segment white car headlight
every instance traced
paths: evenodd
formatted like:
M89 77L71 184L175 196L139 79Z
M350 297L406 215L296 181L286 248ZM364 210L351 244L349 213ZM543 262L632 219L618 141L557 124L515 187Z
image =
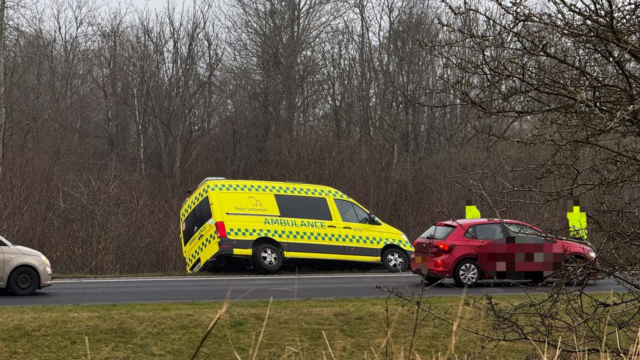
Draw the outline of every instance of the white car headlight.
M595 259L596 258L596 254L592 249L588 254L588 255L591 259Z
M47 257L43 255L41 255L41 258L49 267L51 264Z

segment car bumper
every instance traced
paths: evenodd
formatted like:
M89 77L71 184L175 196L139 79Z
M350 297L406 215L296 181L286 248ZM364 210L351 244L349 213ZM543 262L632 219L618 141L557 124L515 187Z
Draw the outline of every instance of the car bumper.
M210 256L206 256L202 254L198 254L199 257L189 266L189 262L187 260L187 272L197 272L210 266L215 264L219 258L232 256L239 257L246 257L251 256L253 240L235 239L224 237L216 241L210 246L215 246L215 252Z
M428 255L418 254L413 253L411 257L411 261L410 262L412 271L416 274L421 276L434 275L438 277L449 277L450 275L448 269L445 267L437 267L435 263L435 259Z
M599 263L597 259L593 259L595 260L589 260L589 264L588 275L590 279L594 280L598 278L600 269L599 267Z
M40 284L39 288L43 288L48 287L52 285L52 273L51 266L50 266L43 262L37 268L39 274L40 280Z

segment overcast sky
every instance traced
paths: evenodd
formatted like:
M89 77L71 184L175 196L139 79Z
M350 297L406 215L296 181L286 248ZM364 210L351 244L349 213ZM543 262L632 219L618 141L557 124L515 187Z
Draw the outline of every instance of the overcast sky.
M166 0L128 0L135 6L141 9L145 7L145 5L152 9L160 9L166 4Z
M155 9L159 10L166 6L168 0L124 0L129 1L135 6L141 9L147 5L151 9ZM173 1L179 8L183 0L173 0ZM191 0L187 0L183 2L187 6L191 5L193 1ZM109 0L102 0L107 1Z

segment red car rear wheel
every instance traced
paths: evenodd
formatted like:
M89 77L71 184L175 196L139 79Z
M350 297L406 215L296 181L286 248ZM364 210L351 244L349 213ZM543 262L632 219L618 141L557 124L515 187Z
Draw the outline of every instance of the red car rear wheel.
M455 282L459 287L470 286L474 284L478 281L482 280L482 272L475 260L469 259L464 259L456 265L453 274L453 278Z

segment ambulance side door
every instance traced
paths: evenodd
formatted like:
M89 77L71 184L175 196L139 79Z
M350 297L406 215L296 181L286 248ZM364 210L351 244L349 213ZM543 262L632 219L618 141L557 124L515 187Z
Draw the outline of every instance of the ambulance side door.
M332 214L327 197L276 194L275 197L281 217L275 222L283 225L286 241L283 245L286 257L299 258L327 259L344 260L344 253L340 237L341 232L338 227L338 223Z
M378 225L369 223L369 215L367 211L355 203L347 200L337 199L333 199L340 216L338 224L342 234L342 239L346 260L373 261L379 261L380 233Z

